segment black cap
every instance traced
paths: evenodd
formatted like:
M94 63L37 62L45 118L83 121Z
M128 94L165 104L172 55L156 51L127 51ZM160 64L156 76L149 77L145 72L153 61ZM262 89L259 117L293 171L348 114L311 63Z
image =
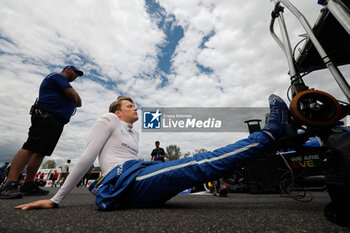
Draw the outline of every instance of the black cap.
M68 68L74 70L78 75L79 76L83 76L83 71L77 69L76 67L72 66L66 66L64 69Z

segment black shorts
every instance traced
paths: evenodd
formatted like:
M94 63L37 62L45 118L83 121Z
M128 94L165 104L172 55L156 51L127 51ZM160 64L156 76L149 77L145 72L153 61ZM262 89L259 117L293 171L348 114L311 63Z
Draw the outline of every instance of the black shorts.
M50 156L55 148L63 130L66 121L63 119L53 114L36 109L33 113L31 117L31 121L32 125L29 129L28 138L24 144L22 148L45 156Z

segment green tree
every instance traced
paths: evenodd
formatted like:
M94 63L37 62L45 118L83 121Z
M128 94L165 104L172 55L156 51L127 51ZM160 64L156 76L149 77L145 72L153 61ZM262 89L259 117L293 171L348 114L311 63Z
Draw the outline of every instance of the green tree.
M190 152L187 152L183 154L183 158L187 158L192 156Z
M190 153L192 152L181 153L180 151L182 158L194 157L193 156L193 155L201 153L207 152L209 151L204 148L200 148L202 149L196 149L194 152Z
M169 161L178 159L180 158L182 154L180 149L181 148L176 145L170 145L166 147L167 157Z
M53 160L48 160L42 164L42 168L45 169L51 169L56 167L56 162Z
M192 155L192 156L196 154L207 152L209 151L204 148L200 148L202 149L196 149Z

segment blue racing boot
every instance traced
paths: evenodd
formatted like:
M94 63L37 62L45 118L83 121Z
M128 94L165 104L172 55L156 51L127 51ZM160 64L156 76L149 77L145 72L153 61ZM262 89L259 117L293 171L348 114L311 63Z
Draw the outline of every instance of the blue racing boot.
M288 107L287 106L283 100L278 96L273 94L269 96L270 113L266 115L266 119L264 128L261 130L267 133L275 140L276 140L284 136L294 134L294 130L292 128L291 123L291 119Z

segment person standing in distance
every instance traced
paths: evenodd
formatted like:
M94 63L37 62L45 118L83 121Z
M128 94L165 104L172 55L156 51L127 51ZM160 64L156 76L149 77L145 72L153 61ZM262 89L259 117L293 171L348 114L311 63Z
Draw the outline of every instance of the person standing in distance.
M156 148L154 149L153 150L151 154L151 161L160 161L165 162L166 153L165 153L164 149L159 147L161 142L157 141L155 143Z
M64 125L68 123L76 108L82 106L82 101L79 95L73 88L70 83L74 81L77 77L82 76L84 73L73 66L67 66L59 73L52 73L45 77L40 86L39 93L39 97L31 109L31 126L29 129L28 138L22 147L15 156L11 164L11 169L7 181L3 185L0 191L0 198L5 199L20 198L24 195L45 195L50 191L40 189L34 182L34 177L42 162L44 156L50 156L56 146L64 127ZM20 188L16 179L25 166L27 166L27 172L25 182Z
M4 180L5 182L6 176L7 178L8 168L9 162L5 162L5 164L4 165L0 167L0 186Z
M69 166L71 162L71 161L69 158L66 163L62 165L61 169L61 173L60 177L57 182L57 185L58 183L61 187L63 185L66 179L69 174L70 170L69 172Z

